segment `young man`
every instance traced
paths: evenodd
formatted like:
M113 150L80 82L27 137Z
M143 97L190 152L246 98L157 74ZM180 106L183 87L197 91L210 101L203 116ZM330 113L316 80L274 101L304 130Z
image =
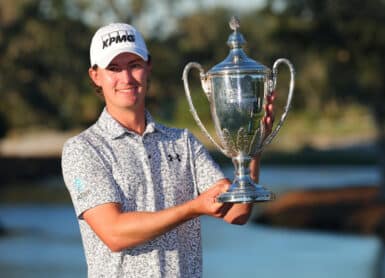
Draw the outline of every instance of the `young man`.
M118 23L101 27L92 38L90 49L91 66L89 76L102 93L105 101L105 108L97 122L82 133L68 140L63 148L62 163L64 180L71 196L79 222L88 268L88 277L202 277L202 265L199 216L206 215L221 218L230 223L237 224L245 224L250 214L251 205L247 204L230 205L216 202L216 197L228 188L229 183L203 146L186 130L165 127L155 122L145 107L145 97L152 66L147 48L141 34L131 25ZM256 158L252 171L257 175L259 162Z

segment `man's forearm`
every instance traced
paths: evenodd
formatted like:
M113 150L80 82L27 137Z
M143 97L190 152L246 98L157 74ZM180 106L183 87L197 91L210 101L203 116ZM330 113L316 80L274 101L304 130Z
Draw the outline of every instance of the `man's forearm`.
M194 208L192 200L183 204L163 210L155 212L121 212L119 204L113 204L113 203L102 205L88 211L84 214L84 218L103 242L113 251L119 251L126 248L131 248L151 240L171 230L182 223L200 215Z
M200 213L194 210L193 201L190 201L183 204L163 210L155 212L135 212L121 213L117 219L116 226L115 235L121 243L122 248L129 248L153 239L173 229L179 225L185 222L201 215Z
M228 180L220 180L208 190L204 192L194 199L182 204L159 211L155 212L121 212L120 205L116 203L109 203L95 207L84 212L83 216L86 221L102 241L113 251L118 251L126 248L130 248L153 239L169 231L182 223L199 216L204 215L209 215L215 217L224 217L226 212L224 204L215 202L216 197L223 192L228 184Z

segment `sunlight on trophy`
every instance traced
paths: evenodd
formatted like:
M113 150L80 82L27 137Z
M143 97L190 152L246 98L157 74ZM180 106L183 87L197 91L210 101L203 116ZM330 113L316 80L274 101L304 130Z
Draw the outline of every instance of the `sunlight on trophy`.
M233 32L229 37L227 43L230 48L230 52L226 59L212 68L206 74L199 63L191 62L186 65L183 72L183 79L185 91L192 115L200 128L209 139L223 154L232 159L235 169L235 177L229 190L218 197L217 202L248 203L273 200L276 196L271 191L253 181L250 176L249 164L253 157L261 152L265 146L269 144L276 135L281 127L289 110L293 94L295 73L291 62L283 58L277 59L273 65L272 71L267 67L247 57L242 47L246 42L239 31L240 25L238 18L232 17L229 24ZM277 78L277 67L282 63L286 64L290 71L290 83L287 101L280 119L271 133L267 134L263 121L266 112L265 107L267 96L275 90ZM211 136L201 121L193 104L188 83L188 74L192 68L198 69L200 73L201 84L210 104L211 115L219 141L219 145Z

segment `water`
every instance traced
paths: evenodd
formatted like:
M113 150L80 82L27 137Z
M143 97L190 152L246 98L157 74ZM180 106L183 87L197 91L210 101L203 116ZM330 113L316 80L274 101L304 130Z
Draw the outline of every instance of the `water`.
M0 206L0 218L3 225L9 229L9 235L5 237L0 237L0 273L1 277L29 277L33 278L44 277L86 277L85 261L77 221L72 206L44 206L32 204L31 205L13 206Z
M251 224L244 226L234 226L224 223L220 220L202 216L202 226L204 266L204 277L294 277L298 278L303 277L373 277L381 246L378 238L371 236L351 236L270 228ZM29 278L60 277L86 277L86 266L77 221L71 205L58 206L54 205L44 206L36 204L27 205L0 205L0 221L10 231L9 235L0 238L0 277L25 277ZM320 168L264 167L261 171L261 182L279 192L307 186L333 186L369 184L377 182L380 175L374 167L324 167ZM226 170L231 177L232 168Z
M203 218L204 277L263 277L280 278L284 277L297 278L339 278L343 277L356 278L362 278L375 277L374 273L380 250L380 241L374 237L360 237L280 229L275 229L249 224L245 226L238 226L228 225L212 218Z
M313 187L321 188L351 186L356 186L378 184L380 177L380 173L377 167L371 166L290 166L270 166L266 167L262 167L260 171L260 183L280 192L289 191L289 190ZM234 168L226 168L224 173L232 179Z

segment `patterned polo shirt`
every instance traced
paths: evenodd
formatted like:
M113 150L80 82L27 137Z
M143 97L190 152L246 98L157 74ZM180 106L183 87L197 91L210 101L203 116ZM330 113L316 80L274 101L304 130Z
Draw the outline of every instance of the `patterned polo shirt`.
M157 211L180 204L192 199L224 176L216 163L212 160L207 151L186 129L169 128L154 122L150 114L146 112L146 129L142 136L132 132L122 126L104 109L97 122L89 128L65 143L62 156L62 167L65 183L70 193L78 219L88 267L88 277L131 277L135 278L156 277L202 277L202 260L200 226L199 218L195 218L180 225L176 228L144 244L118 252L113 252L103 243L82 218L83 212L99 205L112 202L119 203L124 212L137 211Z

